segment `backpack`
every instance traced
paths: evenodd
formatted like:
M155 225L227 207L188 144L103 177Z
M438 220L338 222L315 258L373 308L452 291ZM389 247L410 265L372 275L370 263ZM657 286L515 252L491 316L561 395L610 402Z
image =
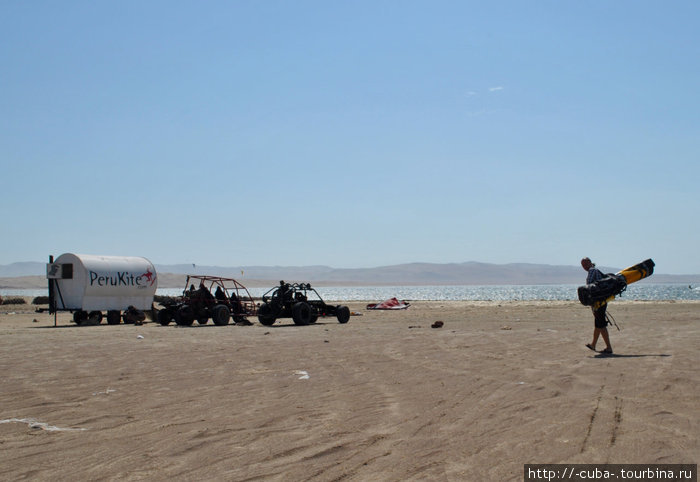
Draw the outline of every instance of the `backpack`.
M619 295L627 289L627 283L625 277L617 274L609 273L596 282L578 287L578 293L579 301L586 306L590 306L599 301L603 301L611 297Z

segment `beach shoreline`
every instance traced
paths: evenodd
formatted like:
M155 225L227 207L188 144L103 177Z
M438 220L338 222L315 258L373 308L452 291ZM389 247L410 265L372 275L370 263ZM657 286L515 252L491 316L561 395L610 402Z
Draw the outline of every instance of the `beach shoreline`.
M417 301L403 311L367 311L364 302L347 302L351 310L361 313L344 326L329 317L304 328L282 319L270 328L253 321L253 326L161 326L157 324L76 327L67 312L55 316L36 312L34 305L3 305L0 309L0 359L6 375L0 397L0 474L7 479L60 480L69 478L143 480L189 479L268 480L521 480L525 463L697 463L699 445L697 348L700 344L700 301L622 301L611 303L609 310L622 330L610 329L615 356L604 356L585 349L594 329L591 309L572 301ZM431 328L436 321L443 321L443 328Z

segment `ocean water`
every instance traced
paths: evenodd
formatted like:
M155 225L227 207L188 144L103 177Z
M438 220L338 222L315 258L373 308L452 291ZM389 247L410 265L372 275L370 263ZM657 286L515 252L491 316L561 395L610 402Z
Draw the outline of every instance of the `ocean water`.
M480 286L461 285L457 286L323 286L316 288L324 300L343 301L381 301L392 297L415 301L424 300L447 301L453 300L478 301L532 301L537 300L554 301L558 300L563 301L578 300L577 293L578 285L486 285ZM700 287L681 284L657 284L640 282L629 286L619 299L624 300L700 300ZM0 289L0 296L45 296L49 294L46 289L32 290ZM178 288L156 290L158 295L177 296L183 292ZM248 288L252 297L260 297L269 288Z

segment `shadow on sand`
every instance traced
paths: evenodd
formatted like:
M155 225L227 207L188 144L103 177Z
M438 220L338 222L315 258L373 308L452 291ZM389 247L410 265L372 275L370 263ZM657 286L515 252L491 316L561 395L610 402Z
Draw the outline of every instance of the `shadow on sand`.
M599 353L592 357L599 358L627 358L648 357L670 357L670 354L621 354L615 353L611 354Z

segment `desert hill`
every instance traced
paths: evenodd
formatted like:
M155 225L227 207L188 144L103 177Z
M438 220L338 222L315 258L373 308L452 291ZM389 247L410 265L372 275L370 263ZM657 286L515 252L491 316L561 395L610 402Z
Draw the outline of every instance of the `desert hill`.
M188 264L166 265L156 264L160 288L184 286L185 274L215 275L239 279L249 286L266 286L283 279L289 281L308 281L316 284L337 285L526 285L549 284L580 284L585 278L580 266L570 266L522 263L500 264L473 262L439 264L433 263L413 263L367 268L335 268L327 266L240 266L236 267L204 266ZM46 286L45 263L33 262L24 262L0 266L0 288L14 288L25 289L42 288ZM700 280L700 275L679 275L655 274L649 282L660 283L673 282L695 284ZM600 267L603 272L616 272L620 268Z

